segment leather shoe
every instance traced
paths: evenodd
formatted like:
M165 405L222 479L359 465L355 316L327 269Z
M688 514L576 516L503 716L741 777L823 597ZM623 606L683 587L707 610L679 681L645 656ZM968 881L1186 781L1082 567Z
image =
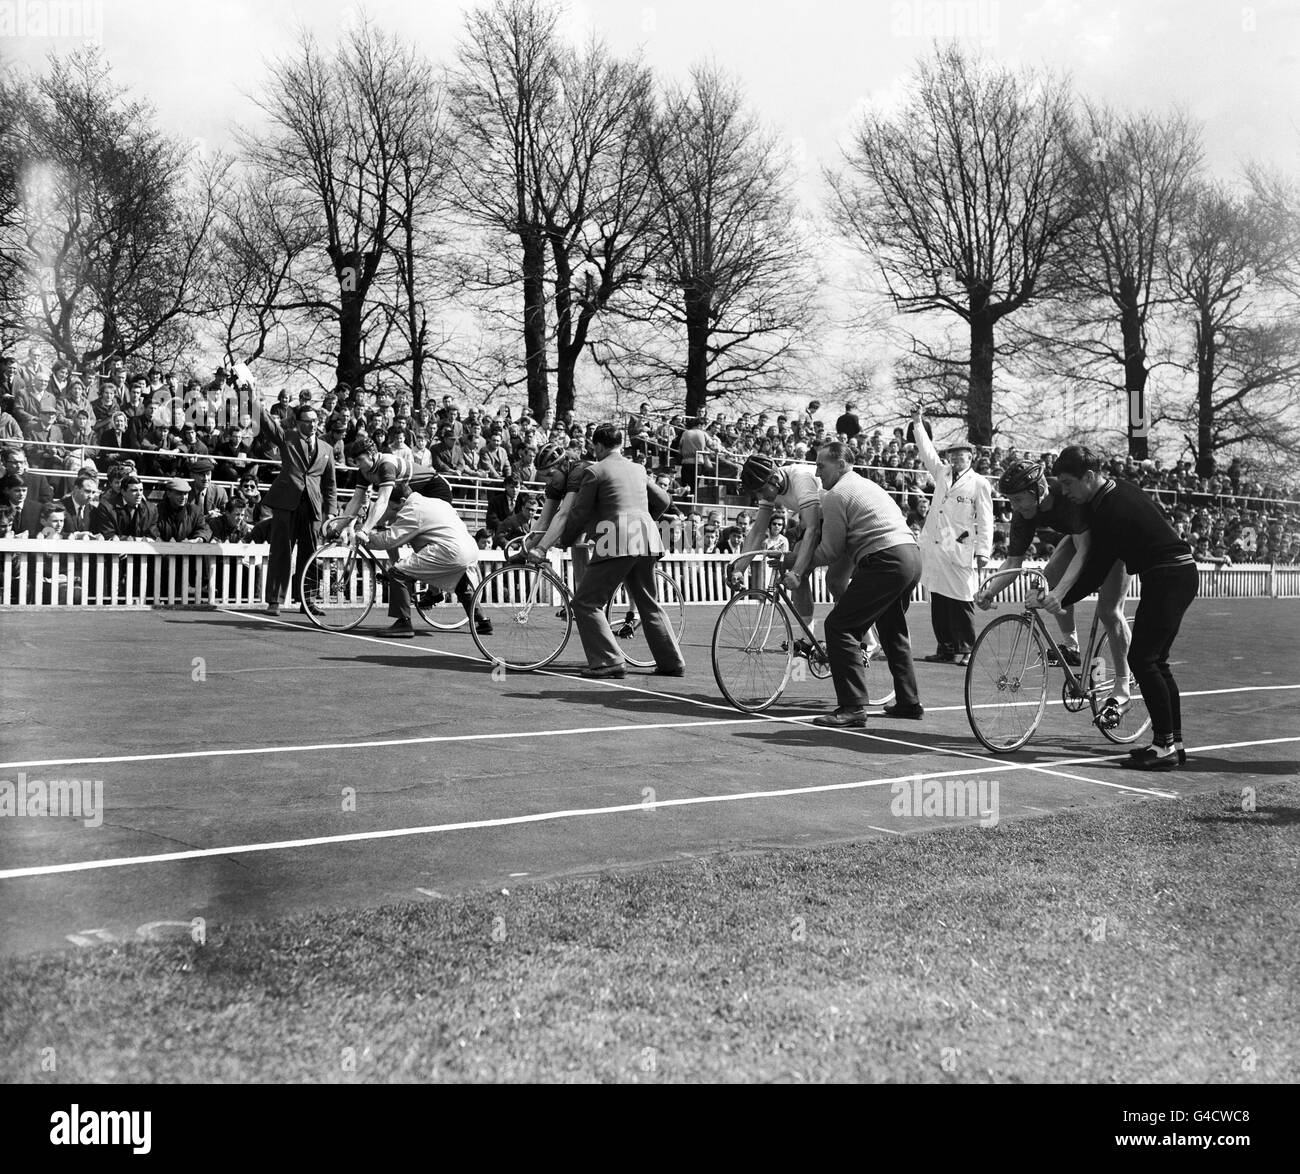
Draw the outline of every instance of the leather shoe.
M954 654L950 653L937 653L927 655L920 658L923 662L940 663L953 663L955 659Z
M682 667L668 668L656 666L649 675L673 677L683 677L685 672L684 666Z
M882 711L885 717L916 720L921 720L924 715L924 709L922 705L910 706L902 706L898 704L884 706Z
M269 616L280 616L280 608L278 604L272 603L266 607L265 614Z
M415 633L413 627L409 623L403 624L400 620L388 628L376 633L379 637L403 639L414 638Z
M838 709L832 713L814 718L812 724L824 727L835 728L864 728L866 724L866 715L864 709L852 709L844 710Z
M1179 757L1176 751L1163 756L1158 754L1154 747L1148 747L1135 754L1131 752L1129 759L1120 764L1126 768L1153 771L1165 771L1178 769L1181 764Z
M625 668L621 665L596 667L581 670L580 677L590 679L620 679L625 677L626 673Z

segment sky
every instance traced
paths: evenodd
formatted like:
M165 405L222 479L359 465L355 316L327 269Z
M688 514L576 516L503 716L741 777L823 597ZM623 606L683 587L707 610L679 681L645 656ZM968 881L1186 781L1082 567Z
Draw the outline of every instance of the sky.
M709 58L742 81L759 116L785 134L805 172L804 191L817 195L821 166L835 163L839 147L864 103L897 104L918 55L928 53L933 36L955 37L1001 62L1069 73L1080 93L1130 109L1162 109L1177 103L1205 125L1206 161L1215 172L1230 176L1248 157L1300 173L1300 0L1118 0L1114 3L1061 0L567 0L562 23L568 36L582 39L594 31L622 54L640 53L663 78L683 79L692 64ZM364 9L336 0L0 0L0 59L40 66L49 50L68 51L87 34L101 43L120 81L155 103L163 126L215 148L230 145L233 127L257 122L252 101L273 59L290 52L301 27L329 43ZM369 0L363 11L443 61L453 55L467 3L460 0ZM65 37L34 36L60 20Z
M822 168L835 166L859 114L867 107L898 108L918 58L930 54L934 38L952 38L1000 63L1068 74L1078 94L1128 110L1165 111L1177 104L1202 125L1206 167L1228 179L1248 160L1300 175L1300 0L893 0L566 0L561 32L576 42L597 34L620 54L638 54L663 80L685 80L693 64L709 60L741 82L757 115L788 141L799 176L796 189L806 209L816 215L826 198ZM49 51L68 52L87 37L102 45L119 83L155 104L160 124L206 151L232 147L234 127L255 127L261 117L253 101L277 58L291 54L302 29L329 45L364 14L441 62L452 62L466 12L477 0L370 0L363 6L334 0L0 0L0 69L16 63L40 69ZM827 371L845 354L873 345L849 328L846 290L855 280L844 258L830 260L829 298L841 325L820 356ZM62 37L36 36L60 20Z

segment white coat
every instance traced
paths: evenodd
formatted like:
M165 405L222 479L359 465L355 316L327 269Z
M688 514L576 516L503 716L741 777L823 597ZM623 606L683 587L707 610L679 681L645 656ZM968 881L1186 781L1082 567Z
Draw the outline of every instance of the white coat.
M941 458L923 427L913 430L918 454L935 481L935 489L921 537L922 567L921 585L931 592L956 600L972 601L978 588L977 556L989 557L992 551L993 523L991 488L987 478L969 469L954 481L952 466Z

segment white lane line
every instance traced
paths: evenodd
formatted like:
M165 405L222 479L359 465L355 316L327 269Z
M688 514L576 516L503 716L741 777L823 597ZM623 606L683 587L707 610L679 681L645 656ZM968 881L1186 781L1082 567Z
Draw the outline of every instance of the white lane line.
M400 838L466 830L475 830L646 811L645 803L640 802L602 807L570 809L407 828L391 829L137 856L0 870L0 880L102 870L133 865L163 863L357 842ZM892 777L762 791L654 800L655 809L777 799L814 794L867 789L902 782L1010 772L1026 769L1024 764L1005 762L972 769L906 774ZM1218 750L1300 742L1300 736L1189 747L1188 754ZM1145 794L1164 799L1178 799L1177 793L1145 789ZM1099 761L1094 755L1084 759L1063 760L1052 764L1059 766ZM1127 755L1113 755L1107 760L1122 759Z
M626 724L531 731L512 731L492 733L432 736L394 739L273 746L264 746L97 757L52 759L0 762L0 769L11 769L79 764L102 764L295 753L331 750L355 750L387 747L457 742L492 741L599 733L613 733L642 730L658 730L754 723L763 719L741 718L638 724ZM802 719L781 718L776 720L791 721Z

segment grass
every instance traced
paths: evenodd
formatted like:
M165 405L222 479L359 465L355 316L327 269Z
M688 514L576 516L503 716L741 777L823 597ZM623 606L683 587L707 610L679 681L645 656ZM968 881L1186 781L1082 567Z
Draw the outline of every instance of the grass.
M1298 886L1300 781L1262 788L1255 813L1243 813L1235 790L1177 802L1134 801L1099 810L811 850L771 851L338 915L316 914L270 924L210 927L206 943L134 944L16 959L0 963L0 1079L18 1082L688 1081L1293 1082L1300 1078ZM42 1049L55 1048L57 1071L41 1072Z

